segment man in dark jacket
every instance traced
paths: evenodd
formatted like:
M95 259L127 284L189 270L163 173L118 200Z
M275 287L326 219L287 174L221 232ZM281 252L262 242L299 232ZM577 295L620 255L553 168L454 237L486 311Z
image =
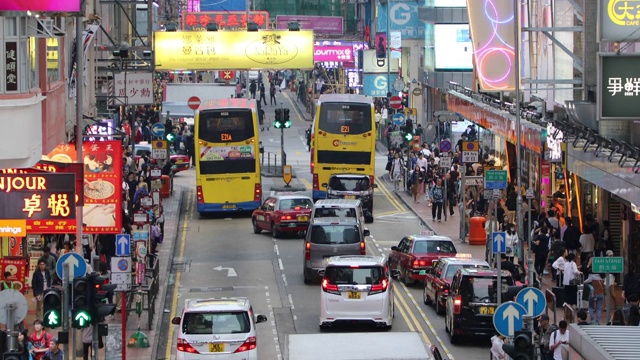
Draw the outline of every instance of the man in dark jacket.
M43 319L43 295L44 291L52 286L50 273L46 269L46 262L41 258L38 262L38 269L32 275L31 285L33 290L33 295L36 300L36 319Z
M576 254L577 250L580 246L579 237L580 239L581 234L580 230L572 224L572 218L566 218L565 223L567 227L564 233L563 240L565 244L567 250L571 253Z

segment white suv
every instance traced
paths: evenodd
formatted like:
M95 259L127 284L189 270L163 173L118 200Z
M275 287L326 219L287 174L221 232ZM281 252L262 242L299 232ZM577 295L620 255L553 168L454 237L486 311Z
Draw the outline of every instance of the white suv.
M362 256L336 256L328 259L325 270L320 270L318 274L322 276L320 296L320 313L319 324L321 328L343 323L354 323L373 324L380 327L391 328L394 316L393 279L397 278L398 272L394 269L391 276L385 257L379 256L360 255Z
M211 359L222 360L243 359L258 360L256 324L267 321L266 315L255 315L247 298L212 298L210 299L192 299L186 300L184 309L181 317L172 318L172 324L180 325L178 334L176 360L202 359Z

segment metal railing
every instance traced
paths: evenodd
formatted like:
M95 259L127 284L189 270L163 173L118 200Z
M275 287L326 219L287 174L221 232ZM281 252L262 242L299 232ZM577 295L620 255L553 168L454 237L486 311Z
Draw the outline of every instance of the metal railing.
M130 312L136 312L135 299L138 294L143 297L141 298L142 305L142 311L148 311L148 319L147 330L151 330L152 328L153 319L156 313L155 304L159 291L159 260L156 256L150 255L150 263L147 264L146 268L145 277L142 284L139 285L137 290L133 290L127 294L127 319Z
M266 152L261 155L261 166L264 171L265 169L267 173L272 173L276 174L281 173L282 170L280 164L279 166L278 153ZM265 165L265 159L266 161L266 168Z

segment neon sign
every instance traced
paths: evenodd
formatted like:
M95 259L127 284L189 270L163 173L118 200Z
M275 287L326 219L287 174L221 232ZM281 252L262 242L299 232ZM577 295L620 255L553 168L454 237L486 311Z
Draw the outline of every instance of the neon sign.
M514 9L512 0L487 0L483 1L468 1L469 23L474 46L475 67L479 78L482 90L489 91L509 91L515 89L515 77L513 71L515 58L514 19Z

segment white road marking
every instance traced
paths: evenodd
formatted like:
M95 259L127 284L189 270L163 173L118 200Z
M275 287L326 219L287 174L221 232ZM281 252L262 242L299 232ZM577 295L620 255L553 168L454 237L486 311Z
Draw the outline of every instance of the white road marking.
M288 294L288 297L291 309L294 310L295 308L295 307L293 303L293 299L291 294Z
M279 257L278 259L279 268L281 271L285 268L283 268L283 263L281 259Z
M278 257L280 255L279 251L278 246L277 244L274 244L274 251Z

